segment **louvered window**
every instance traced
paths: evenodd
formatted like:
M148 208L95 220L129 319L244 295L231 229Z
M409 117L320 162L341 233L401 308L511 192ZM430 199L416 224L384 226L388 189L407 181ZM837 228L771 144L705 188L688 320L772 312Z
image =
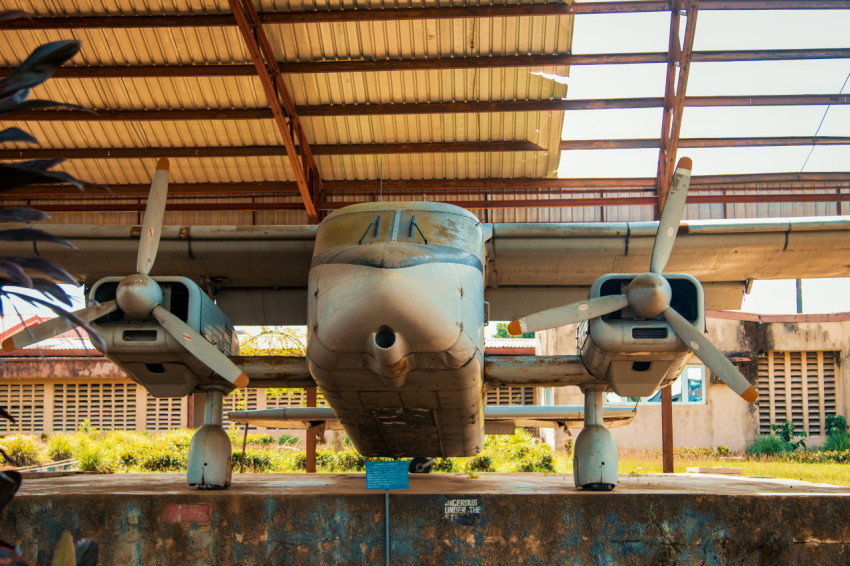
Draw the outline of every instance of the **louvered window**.
M299 407L306 406L306 390L302 389L289 389L287 394L273 394L266 390L266 400L267 408L294 407ZM327 402L322 398L317 399L317 406L322 407L327 406Z
M231 422L228 416L228 411L243 410L258 410L258 389L236 389L224 399L223 412L223 426L228 427ZM250 426L252 430L256 427Z
M5 419L0 419L0 434L13 432L34 433L43 431L44 405L44 384L0 384L0 406L5 407L17 421L13 424Z
M489 391L486 396L486 405L510 406L513 405L534 405L534 387L527 386L525 387L500 387Z
M156 398L148 394L146 404L146 431L163 431L181 428L185 426L184 412L185 398L176 397L160 398Z
M88 420L93 427L103 430L134 430L136 426L136 391L137 385L121 383L61 383L52 385L54 394L53 405L53 431L77 431L81 422Z
M822 435L825 428L825 417L836 412L836 383L837 355L833 352L786 352L772 351L759 357L758 373L759 407L759 433L764 434L771 434L770 424L782 424L786 420L792 420L796 430L806 431L809 435Z

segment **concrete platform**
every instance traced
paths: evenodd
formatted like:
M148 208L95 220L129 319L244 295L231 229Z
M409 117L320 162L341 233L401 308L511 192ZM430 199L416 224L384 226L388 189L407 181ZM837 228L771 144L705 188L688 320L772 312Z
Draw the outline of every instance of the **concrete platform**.
M410 489L390 492L391 563L395 564L764 564L850 564L850 489L807 482L690 474L621 476L621 485L612 493L590 493L575 490L570 474L481 474L476 480L464 474L411 475ZM50 555L63 530L69 529L76 538L96 538L101 544L101 564L369 564L385 562L384 491L366 491L364 474L293 474L235 475L232 488L225 491L199 491L187 488L183 474L116 474L102 476L82 475L28 479L1 519L0 538L19 543L25 555L38 564L50 563Z

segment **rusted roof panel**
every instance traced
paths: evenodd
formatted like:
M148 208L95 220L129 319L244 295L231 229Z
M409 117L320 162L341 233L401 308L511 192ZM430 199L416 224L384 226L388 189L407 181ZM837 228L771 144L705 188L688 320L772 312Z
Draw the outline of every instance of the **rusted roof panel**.
M558 164L563 112L527 112L302 118L310 144L345 144L502 141L528 140L544 148L541 152L459 153L316 156L324 180L375 179L408 179L553 176ZM572 16L530 16L525 17L400 20L335 23L263 24L277 58L283 62L491 56L567 53L571 50ZM559 99L566 97L566 87L539 74L567 75L567 67L550 67L290 74L285 78L296 105L356 104ZM251 59L236 25L207 27L78 29L74 30L9 30L0 32L7 48L0 51L0 64L13 67L41 43L75 37L83 42L83 49L70 65L251 64ZM56 78L35 89L32 96L105 109L267 108L267 103L257 78L244 77ZM281 143L272 119L153 122L18 122L13 124L34 134L45 148L148 148L277 145ZM226 0L179 2L113 0L58 3L43 1L7 3L7 8L21 8L36 16L164 14L227 14L230 10ZM293 181L289 160L281 150L282 157L172 159L173 182ZM85 159L66 164L64 169L78 176L100 183L143 183L149 181L154 159ZM350 2L288 2L266 1L256 3L258 11L352 9ZM383 2L357 2L359 8L383 8Z

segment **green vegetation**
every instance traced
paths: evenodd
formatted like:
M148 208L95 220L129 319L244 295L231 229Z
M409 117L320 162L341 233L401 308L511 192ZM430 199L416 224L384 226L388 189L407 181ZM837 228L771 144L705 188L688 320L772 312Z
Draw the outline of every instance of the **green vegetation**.
M747 454L754 457L774 457L786 453L791 452L796 448L788 442L778 436L768 435L764 435L756 438L746 449Z
M56 435L40 442L36 436L16 435L0 438L0 445L10 456L32 464L73 457L79 460L78 469L102 472L185 472L192 430L174 430L160 434L128 432L103 432L83 422L79 433ZM850 486L850 448L833 449L841 443L848 443L849 434L838 426L822 450L794 450L792 445L779 436L772 435L758 438L744 455L733 456L725 445L714 449L676 449L674 472L685 472L688 466L721 467L742 467L744 475L785 478ZM524 429L517 429L515 436L487 436L481 453L473 457L437 459L433 467L434 472L469 474L472 479L485 472L513 472L572 473L572 456L568 453L554 454L546 444L537 442ZM298 472L306 469L306 454L289 446L294 437L283 437L283 444L268 435L249 434L245 458L245 473ZM324 446L317 450L317 469L321 472L364 472L367 460L342 439L333 446ZM661 473L661 451L635 453L621 450L619 472L626 474ZM228 430L233 447L232 469L238 472L242 464L242 431L234 427Z
M30 436L22 435L14 435L0 439L0 446L5 452L8 457L14 462L16 467L21 467L30 466L38 463L39 459L40 446L38 442Z

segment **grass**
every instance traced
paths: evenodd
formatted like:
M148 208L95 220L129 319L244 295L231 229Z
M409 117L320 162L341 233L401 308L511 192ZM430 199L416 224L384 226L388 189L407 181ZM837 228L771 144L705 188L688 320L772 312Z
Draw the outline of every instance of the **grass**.
M175 430L159 434L117 431L106 432L86 427L85 431L69 434L59 434L42 441L37 436L17 435L0 438L0 446L31 464L72 457L80 460L79 469L105 472L181 472L186 470L186 457L193 430ZM520 431L514 436L488 436L482 454L469 458L451 458L439 461L434 471L468 473L472 478L481 472L516 472L529 471L572 474L572 456L564 453L552 454L547 445L534 442L528 433ZM682 473L690 466L713 467L742 467L744 476L792 479L850 487L850 463L805 463L773 458L746 457L741 459L722 458L712 450L676 450L673 472ZM303 451L290 449L273 441L266 435L249 434L246 455L246 472L298 472L304 469L305 457ZM620 450L619 468L620 474L650 474L663 472L660 451L642 452ZM351 449L336 451L329 447L319 447L319 471L362 471L366 460ZM238 471L241 460L242 433L232 428L229 432L233 444L234 469Z

